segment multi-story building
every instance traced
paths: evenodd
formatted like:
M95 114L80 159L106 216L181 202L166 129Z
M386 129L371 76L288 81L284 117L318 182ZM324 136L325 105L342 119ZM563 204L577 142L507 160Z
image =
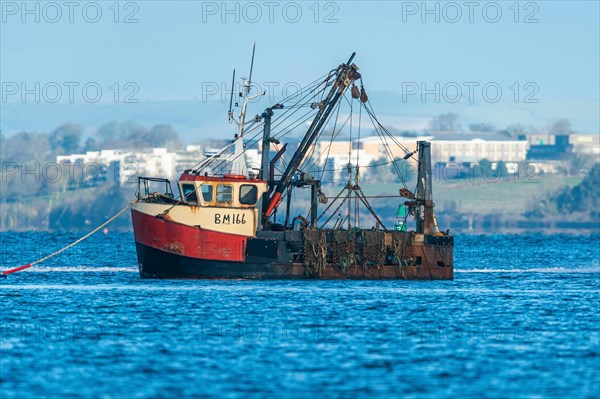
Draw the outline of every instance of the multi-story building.
M536 133L536 134L521 135L520 139L524 140L529 144L529 148L527 158L531 160L556 161L568 160L572 154L586 156L593 156L598 157L600 154L600 136L593 134L563 134L559 135L551 134Z
M426 140L431 141L431 154L433 163L447 163L452 162L460 164L477 162L485 158L493 163L500 161L514 163L526 160L529 142L525 140L517 140L495 132L431 132L419 137L386 137L386 146L379 136L368 136L351 142L347 140L322 140L315 144L315 149L308 162L309 167L306 171L328 179L338 180L347 174L347 166L350 162L354 167L357 163L362 168L371 166L379 160L402 159L406 153L415 151L417 141ZM118 149L95 151L90 151L84 154L57 156L57 162L104 165L116 169L115 175L120 183L133 183L142 175L161 176L171 179L177 178L177 174L198 164L202 159L211 154L212 149L205 149L199 145L188 145L184 151L175 152L162 148L152 148L141 150ZM246 149L246 161L250 170L258 173L260 166L260 152L256 149ZM416 157L411 157L406 162L415 162ZM368 169L362 169L365 174Z
M120 184L126 184L137 183L137 176L158 176L173 179L182 171L195 165L204 157L201 146L191 145L186 147L186 151L176 152L169 151L165 148L151 148L138 150L122 149L111 149L96 151L89 151L84 154L74 154L57 156L56 161L60 164L71 164L80 167L83 171L83 179L96 179L99 170L106 175L104 180L113 179Z
M528 143L526 141L518 140L512 138L496 132L430 132L432 142L431 147L432 162L437 163L446 163L450 162L465 163L473 163L485 159L492 162L504 161L505 162L517 162L524 161L527 156Z
M424 140L431 141L431 155L433 163L474 163L484 159L494 162L503 161L509 163L514 163L526 160L528 145L527 141L517 140L495 132L429 132L428 135L417 137L402 137L386 138L387 145L384 145L378 136L365 137L351 143L347 141L323 141L317 144L315 152L315 157L322 168L335 170L338 178L345 172L345 168L349 161L354 165L358 158L360 167L366 166L379 159L403 158L406 152L416 151L416 142ZM411 157L407 162L415 162L415 157Z
M569 141L573 148L573 152L577 154L595 156L597 160L600 155L600 135L596 134L571 134L569 137Z

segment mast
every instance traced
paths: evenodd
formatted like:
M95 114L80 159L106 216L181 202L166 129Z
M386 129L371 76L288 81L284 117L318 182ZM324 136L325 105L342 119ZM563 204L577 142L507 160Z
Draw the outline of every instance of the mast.
M269 156L271 140L270 131L271 133L271 119L273 115L273 109L280 109L284 107L278 104L273 107L267 108L261 116L264 120L263 137L262 144L261 163L260 178L268 183L271 178L270 173L270 163ZM265 205L264 194L258 204L258 214L261 215ZM257 229L262 231L263 224L260 220L257 224Z
M233 97L235 81L235 70L234 68L233 72L231 88L231 92L229 106L229 110L228 114L229 122L231 122L233 115L232 109Z
M234 160L231 164L231 168L230 173L238 174L246 176L247 174L247 167L244 152L244 142L243 138L247 105L249 101L261 95L260 93L256 96L252 98L249 97L254 60L256 44L254 42L253 49L250 70L250 74L248 79L244 79L244 84L242 92L240 93L240 97L243 97L243 102L241 111L239 115L239 120L236 120L231 109L231 103L233 96L233 83L232 86L232 96L230 100L230 110L228 113L228 119L235 121L238 126L238 130L235 136L234 151L233 155L230 157ZM235 76L235 70L234 72L234 78Z
M264 125L262 145L261 162L261 172L260 179L267 181L270 179L269 172L269 159L270 143L271 139L270 135L271 127L271 119L274 113L272 108L267 108L262 115L264 121Z
M273 211L281 201L282 194L290 186L293 176L298 169L302 161L331 113L345 91L355 80L360 78L357 66L351 63L356 53L353 53L347 62L338 67L338 76L326 98L321 104L320 108L312 123L289 163L280 180L264 214L265 219L270 217Z
M417 141L418 151L418 174L417 191L416 196L419 203L423 205L423 212L422 216L420 206L415 214L416 216L416 232L422 234L429 235L434 234L434 214L433 210L434 206L432 198L431 163L430 146L430 142L424 141Z
M246 111L249 98L248 96L250 91L251 86L251 82L253 67L255 52L255 44L254 42L251 62L249 78L244 80L244 84L243 95L244 100L241 112L239 117L240 119L238 127L238 136L241 137L243 136L243 132L245 121Z

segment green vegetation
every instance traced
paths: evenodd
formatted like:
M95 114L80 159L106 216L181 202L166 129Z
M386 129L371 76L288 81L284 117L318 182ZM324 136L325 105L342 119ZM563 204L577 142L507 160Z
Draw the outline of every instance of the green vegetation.
M53 194L25 199L21 201L5 202L0 202L0 231L19 231L36 230L59 231L86 231L96 227L115 214L134 198L135 190L133 186L121 188L115 184L63 192L57 192ZM131 229L129 217L126 213L111 224L110 229L126 231Z
M61 125L50 133L38 132L21 132L8 137L0 136L0 159L2 166L2 174L0 184L0 231L13 230L88 230L98 225L121 209L133 199L135 191L133 186L120 187L114 170L91 167L86 169L86 164L57 165L55 156L109 148L136 148L163 147L174 149L181 147L177 132L170 125L157 125L148 129L134 122L117 123L112 122L101 126L82 143L84 132L81 126L69 123ZM111 225L113 229L130 229L130 222L124 215Z
M596 163L583 180L578 184L573 187L565 187L547 196L539 202L539 205L531 208L527 214L532 217L553 217L560 216L565 219L572 220L584 219L595 220L600 219L600 205L598 196L598 192L600 185L600 163Z
M99 176L84 175L81 164L62 169L63 175L55 179L55 169L47 166L54 164L57 155L112 148L145 148L162 146L173 150L181 147L177 132L169 125L157 125L148 129L132 121L123 123L111 122L86 135L81 126L70 124L63 124L51 132L20 132L7 138L0 135L0 159L2 163L2 178L0 182L0 231L13 230L88 230L102 223L133 199L135 187L130 185L121 186L110 169L101 171ZM568 164L571 169L562 171L565 175L536 173L525 163L519 165L520 174L510 174L506 164L500 160L493 169L491 162L485 159L453 178L439 179L444 175L437 165L433 173L433 189L437 215L463 221L467 215L500 216L505 220L593 221L600 219L597 187L600 187L600 164L596 164L586 177L579 176L580 170L587 170L588 166L574 158ZM397 195L402 184L396 170L401 171L410 191L416 187L416 167L403 159L391 161L385 158L373 161L369 166L360 169L360 184L366 196L383 196L369 201L388 224L393 223L395 210L405 200ZM436 119L437 129L455 129L460 127L454 114L443 114ZM308 197L301 189L294 198L294 208L302 214L309 208ZM346 183L345 172L337 183L324 184L324 190L329 196L337 194ZM324 173L316 168L313 176L331 180L336 165L331 165ZM130 229L129 217L123 216L112 225L111 229ZM560 120L552 127L555 132L570 131L570 126L566 120ZM512 125L505 130L513 136L530 128ZM470 127L479 130L490 128L479 124Z
M8 138L0 136L0 160L2 164L2 178L0 184L0 202L22 201L28 198L43 197L76 188L86 187L114 179L110 178L103 179L100 174L112 171L101 171L94 167L88 168L84 171L85 165L75 164L68 167L58 167L55 163L57 155L69 154L102 149L117 148L137 148L164 147L175 149L182 147L177 133L170 125L157 125L149 129L130 121L123 123L112 122L101 126L82 144L83 131L81 126L68 123L60 126L50 133L34 132L20 132Z
M453 212L469 214L486 214L496 212L516 216L526 213L533 206L541 201L547 196L564 187L572 187L582 181L581 177L567 177L555 175L540 175L528 180L517 177L511 177L499 180L495 182L478 179L473 180L465 179L450 181L434 181L433 189L437 212ZM366 195L398 195L399 184L363 184L363 189ZM382 201L389 203L393 201L402 202L402 199L386 198L382 199L373 199L373 204ZM414 191L414 186L408 188Z

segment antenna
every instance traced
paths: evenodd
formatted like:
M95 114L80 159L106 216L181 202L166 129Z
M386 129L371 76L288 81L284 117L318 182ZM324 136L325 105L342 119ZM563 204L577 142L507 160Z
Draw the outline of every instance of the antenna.
M235 68L233 71L232 83L230 101L229 106L229 110L228 114L229 122L231 122L233 116L232 107L233 96L235 79Z
M255 51L256 44L254 42L253 48L249 79L248 77L247 81L244 77L244 88L242 93L240 93L240 97L243 97L243 102L241 111L239 117L239 123L237 120L238 126L238 136L242 137L244 132L243 129L245 125L245 118L247 106L248 102L252 99L249 96L252 74L254 61ZM260 96L260 94L254 97L255 98Z
M255 49L256 43L254 42L252 55L252 59L251 64L249 77L248 82L248 92L251 83L253 67L255 53Z

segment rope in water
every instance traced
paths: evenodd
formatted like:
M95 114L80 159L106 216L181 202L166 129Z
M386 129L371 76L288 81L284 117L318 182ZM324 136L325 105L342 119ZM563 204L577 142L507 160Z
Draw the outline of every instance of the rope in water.
M117 218L122 214L134 204L140 200L136 199L128 204L128 205L106 221L96 228L82 237L68 245L40 259L22 266L15 268L7 270L1 273L0 276L5 276L28 268L38 264L47 260L53 257L78 244L91 236L109 224Z

